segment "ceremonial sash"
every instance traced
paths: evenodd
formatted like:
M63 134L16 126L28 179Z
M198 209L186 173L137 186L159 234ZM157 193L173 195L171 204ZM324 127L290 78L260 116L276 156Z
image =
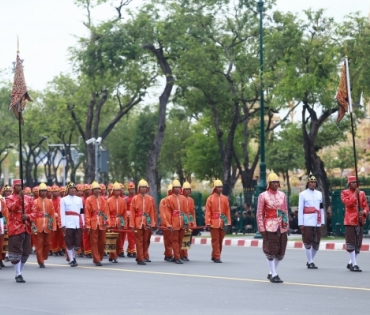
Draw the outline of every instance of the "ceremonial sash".
M68 211L68 210L64 213L68 216L79 216L79 220L80 228L82 228L83 224L81 215L73 211Z
M303 212L305 214L312 214L317 213L317 224L321 224L321 210L319 210L314 207L304 207Z
M272 219L282 217L282 226L285 230L288 226L288 218L285 212L281 210L277 209L278 210L271 210L266 212L265 214L265 218L270 219Z
M135 213L135 217L142 217L143 215L143 211L139 211Z
M220 213L219 212L215 212L211 214L211 218L214 219L219 219L220 217Z
M180 215L180 210L173 210L172 212L172 216L175 217L179 217Z

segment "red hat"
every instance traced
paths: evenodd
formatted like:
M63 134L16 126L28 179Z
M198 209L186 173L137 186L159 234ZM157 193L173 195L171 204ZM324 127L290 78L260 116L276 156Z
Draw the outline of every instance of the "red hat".
M89 184L84 184L84 190L91 190L91 185Z
M356 176L348 176L347 184L348 184L352 182L357 182L357 180Z
M59 192L59 187L58 186L54 184L51 188L51 191L54 192Z
M22 183L21 179L14 179L13 182L13 186L17 185L21 185Z
M100 183L100 189L102 190L106 190L106 186L102 183L101 185Z
M128 185L128 189L135 189L135 183L133 182L129 182Z

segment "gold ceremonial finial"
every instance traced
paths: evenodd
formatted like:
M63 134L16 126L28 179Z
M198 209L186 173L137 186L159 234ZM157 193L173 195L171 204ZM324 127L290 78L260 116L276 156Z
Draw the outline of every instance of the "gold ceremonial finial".
M19 50L19 37L17 34L17 53L18 55L20 51Z

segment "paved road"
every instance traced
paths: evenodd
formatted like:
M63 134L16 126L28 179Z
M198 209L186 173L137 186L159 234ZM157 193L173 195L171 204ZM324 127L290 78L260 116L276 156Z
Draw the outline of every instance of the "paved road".
M224 264L216 264L210 261L210 246L194 246L190 252L191 262L180 265L163 262L163 244L151 244L151 258L153 262L139 267L132 258L121 258L118 265L105 261L103 267L95 267L89 259L83 258L78 259L79 267L70 269L63 257L52 257L46 262L47 269L40 269L35 262L35 255L31 256L23 274L27 284L15 284L13 268L8 265L0 271L0 281L1 285L0 302L1 314L55 314L163 314L185 315L194 314L288 314L364 314L370 294L370 252L362 253L358 258L358 263L365 270L361 273L352 273L345 268L348 256L346 252L336 251L331 252L325 251L319 252L315 262L319 266L319 270L306 270L305 265L305 255L303 250L288 250L286 257L279 267L278 272L285 284L273 284L267 281L267 264L260 248L225 247L222 259Z

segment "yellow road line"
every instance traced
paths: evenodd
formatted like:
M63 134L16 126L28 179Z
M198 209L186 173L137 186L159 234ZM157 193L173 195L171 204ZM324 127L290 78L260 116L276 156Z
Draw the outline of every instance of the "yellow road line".
M189 274L175 273L155 271L141 270L122 269L118 268L112 268L88 266L79 266L75 268L83 269L104 270L134 273L161 275L175 276L196 278L211 279L223 280L234 281L251 282L260 283L268 283L271 281L265 280L252 279L244 278L238 278L218 276L205 275L195 274ZM314 287L332 289L349 290L370 291L370 288L356 287L342 286L319 284L300 283L290 282L285 282L281 285L290 285L297 286ZM66 267L71 268L67 265L49 264L46 266L62 267ZM38 265L39 264L30 262L28 264Z

